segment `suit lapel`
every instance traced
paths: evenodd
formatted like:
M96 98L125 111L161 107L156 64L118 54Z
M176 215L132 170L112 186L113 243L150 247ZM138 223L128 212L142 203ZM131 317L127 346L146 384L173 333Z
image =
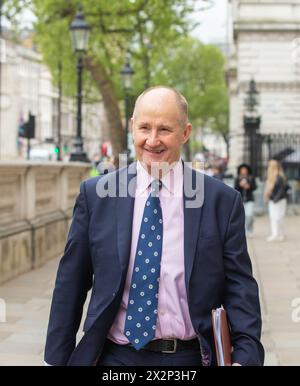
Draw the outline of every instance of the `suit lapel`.
M202 173L197 173L188 166L184 165L184 190L183 194L184 200L184 250L185 272L185 280L188 297L189 295L189 283L193 267L195 256L201 216L201 212L203 203L204 181ZM192 180L195 185L194 196L191 195L191 184ZM196 204L195 199L199 200L194 207L190 207L192 203ZM196 181L196 173L199 179Z
M120 265L122 270L126 270L129 261L131 245L132 231L132 225L134 205L134 197L132 194L135 190L136 164L134 163L127 168L121 169L119 173L119 188L117 198L117 233L118 253ZM128 186L132 187L128 195Z
M190 278L192 271L195 256L201 216L201 212L203 203L204 179L202 173L197 173L199 180L196 180L196 172L184 164L184 187L183 191L184 209L184 250L185 272L185 279L187 291L188 291ZM136 176L136 162L127 168L121 169L119 175L120 180L119 185L123 197L117 196L117 231L118 253L120 265L122 270L127 270L130 255L132 232L132 225L134 205L134 196L131 194L124 194L127 190L128 186L131 186L131 193L135 192ZM189 207L190 202L195 202L196 196L200 197L199 205L193 207ZM194 197L191 193L191 182L197 186L194 190Z

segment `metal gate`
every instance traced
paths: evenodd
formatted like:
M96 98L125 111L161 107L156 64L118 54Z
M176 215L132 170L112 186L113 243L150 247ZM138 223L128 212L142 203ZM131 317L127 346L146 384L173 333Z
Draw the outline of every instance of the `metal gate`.
M262 134L254 132L250 132L245 137L245 150L244 157L245 161L251 165L254 173L257 177L264 179L266 175L267 166L269 159L275 159L281 162L288 179L300 179L300 134Z

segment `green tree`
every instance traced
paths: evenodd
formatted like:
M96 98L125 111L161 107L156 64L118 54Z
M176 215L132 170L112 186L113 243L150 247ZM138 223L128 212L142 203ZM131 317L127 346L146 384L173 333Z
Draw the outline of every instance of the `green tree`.
M227 93L224 81L224 63L222 55L216 47L203 44L197 40L188 37L188 33L196 25L189 20L190 13L194 10L194 2L187 0L111 0L5 0L7 14L11 20L19 21L16 16L26 6L31 8L37 19L35 25L37 42L52 73L57 81L59 64L62 64L63 92L67 95L74 95L76 91L76 57L72 52L71 41L69 37L69 26L74 17L80 2L87 20L92 29L89 49L84 63L88 71L84 71L85 81L85 100L102 97L109 126L109 132L114 154L119 154L123 149L124 135L119 107L122 94L119 72L124 63L125 53L130 52L135 73L133 95L138 95L147 85L164 84L175 87L185 95L189 102L190 117L195 127L204 126L210 121L212 129L221 133L226 139L227 131L227 116L228 108ZM203 3L212 4L211 0Z
M177 40L176 45L168 48L167 54L158 61L155 66L156 70L153 76L154 83L168 85L176 88L186 97L189 103L189 115L194 127L204 127L209 126L211 130L222 135L227 145L228 143L228 92L225 81L224 59L220 50L214 45L205 45L198 40L190 37L184 37Z
M136 73L134 94L141 92L146 84L151 82L150 64L158 58L163 56L168 47L181 36L188 33L193 26L188 17L194 9L194 2L189 0L124 0L120 1L92 0L6 0L7 14L11 15L12 20L25 5L30 6L37 19L35 26L37 34L37 42L49 67L56 78L58 73L58 63L62 62L63 69L62 74L65 94L74 95L76 82L75 77L76 58L72 52L68 28L78 9L80 3L88 23L92 28L89 49L85 58L85 81L86 91L93 97L96 91L101 95L106 112L110 136L114 154L119 154L123 148L124 135L118 101L122 99L122 90L119 77L119 72L124 63L125 54L129 51L132 56L132 64ZM148 42L152 42L150 50Z

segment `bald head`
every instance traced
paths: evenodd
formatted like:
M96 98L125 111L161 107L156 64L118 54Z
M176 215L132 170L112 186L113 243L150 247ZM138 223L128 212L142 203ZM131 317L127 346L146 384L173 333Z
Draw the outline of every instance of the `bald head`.
M133 114L133 120L139 112L141 105L145 103L149 103L154 107L160 108L166 104L170 105L174 105L178 113L178 118L181 126L185 126L188 122L188 105L186 100L183 95L173 88L165 86L157 86L146 89L142 94L140 94L135 103Z
M188 121L187 114L187 104L185 98L174 89L162 86L158 86L146 90L139 96L136 102L132 119L132 133L137 159L145 165L149 173L152 174L151 170L153 165L170 165L175 162L179 162L182 145L187 142L191 134L192 126Z

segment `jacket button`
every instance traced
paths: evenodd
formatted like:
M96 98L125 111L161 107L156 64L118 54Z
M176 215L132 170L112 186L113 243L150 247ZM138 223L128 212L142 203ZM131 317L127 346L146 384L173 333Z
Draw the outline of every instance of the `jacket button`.
M115 291L113 294L113 297L117 296L116 295Z

